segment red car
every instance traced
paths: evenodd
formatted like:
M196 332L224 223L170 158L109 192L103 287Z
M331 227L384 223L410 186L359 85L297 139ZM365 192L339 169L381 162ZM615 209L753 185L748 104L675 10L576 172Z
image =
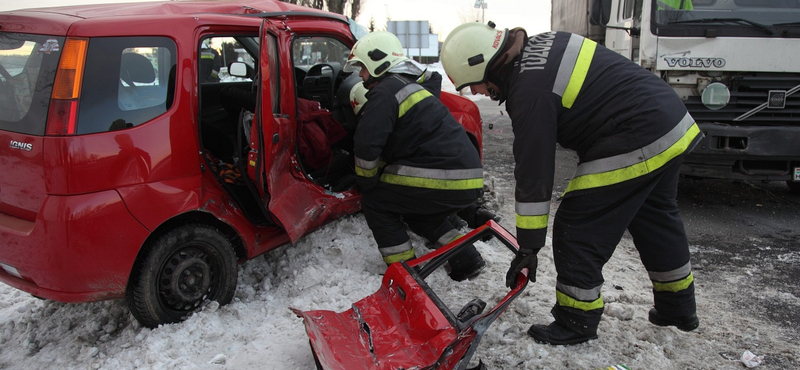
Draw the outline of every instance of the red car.
M68 303L125 298L135 318L147 327L183 320L207 299L227 304L235 293L238 263L296 240L330 221L359 211L359 196L352 187L352 128L348 124L349 80L340 70L354 42L367 31L344 16L270 0L219 2L157 2L76 6L0 12L0 281L37 296ZM477 107L469 100L444 92L441 97L481 151L481 122Z

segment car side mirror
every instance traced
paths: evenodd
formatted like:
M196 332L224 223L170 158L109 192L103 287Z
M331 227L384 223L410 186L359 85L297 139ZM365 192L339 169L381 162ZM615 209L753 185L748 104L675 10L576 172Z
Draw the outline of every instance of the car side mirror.
M248 71L246 63L241 62L234 62L230 64L228 72L231 76L241 77L248 78L252 78L252 76L248 75Z

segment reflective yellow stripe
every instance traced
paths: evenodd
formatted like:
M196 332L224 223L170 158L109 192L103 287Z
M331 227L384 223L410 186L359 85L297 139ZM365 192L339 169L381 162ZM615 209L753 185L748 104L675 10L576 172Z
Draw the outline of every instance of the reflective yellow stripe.
M558 305L564 307L569 307L585 311L588 311L603 308L604 304L601 296L595 300L590 302L582 301L577 300L559 291L556 291L557 301Z
M402 116L416 104L426 98L432 96L432 94L426 90L422 89L412 94L407 98L403 100L399 107L399 111L398 118L402 117Z
M452 180L438 179L433 179L407 176L385 173L381 176L381 181L392 184L414 187L445 190L454 190L481 189L483 186L483 178L471 179Z
M365 177L373 177L377 175L379 168L367 169L366 169L356 166L355 171L358 176Z
M399 262L401 260L405 260L407 261L415 257L415 253L413 249L410 249L410 250L400 253L387 256L384 256L383 259L386 264L390 264L395 262Z
M516 213L516 227L523 229L542 229L547 228L549 218L549 214L547 215L531 216L523 216Z
M696 136L700 134L700 130L696 124L693 124L681 138L663 152L653 157L630 166L600 173L595 173L577 177L570 181L565 193L572 191L593 188L615 184L635 178L649 173L658 169L676 157L685 152Z
M578 95L587 75L597 44L593 41L585 38L582 46L568 84L566 89L562 98L562 105L567 108L571 108Z
M664 292L678 292L686 289L692 284L693 280L693 274L690 273L686 278L679 280L674 282L666 283L657 282L653 281L653 287L655 291Z

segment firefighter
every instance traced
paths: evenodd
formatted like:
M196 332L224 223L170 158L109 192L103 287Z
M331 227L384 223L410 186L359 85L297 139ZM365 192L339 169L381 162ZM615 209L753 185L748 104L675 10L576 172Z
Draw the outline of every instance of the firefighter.
M498 223L501 221L501 217L481 206L476 202L471 204L448 218L449 222L458 228L465 226L474 229L492 220ZM367 100L366 96L367 90L364 86L360 78L349 90L349 102L352 109L352 115L346 115L346 120L351 122L346 125L352 127L357 127L357 122L360 117L360 112ZM422 86L438 98L441 93L441 85L442 77L438 72L427 70L415 80Z
M562 32L547 32L529 38L523 28L499 30L490 22L462 24L450 33L442 47L441 58L445 71L458 89L469 87L473 93L486 95L506 106L514 132L516 229L520 248L507 272L506 285L512 287L519 272L528 267L530 282L535 281L538 252L545 244L552 197L556 144L577 152L579 161L574 178L569 183L553 220L553 257L557 273L556 302L551 311L555 319L550 325L532 325L527 332L537 341L557 345L574 344L597 338L597 329L604 307L601 291L603 283L602 269L626 230L630 233L653 286L654 306L649 312L649 321L658 326L674 326L687 332L698 327L689 248L676 200L679 171L683 158L703 136L680 99L663 80L622 56L578 35Z
M388 32L374 32L363 37L354 45L343 71L358 73L368 91L365 96L368 101L361 109L359 124L355 129L354 146L357 187L362 194L361 207L386 265L415 258L415 252L405 227L430 241L436 249L462 236L448 220L449 216L475 202L482 195L483 179L482 166L479 155L463 128L436 97L416 82L425 70L419 64L407 58L397 37ZM476 276L486 264L473 245L449 260L449 275L453 280L460 281Z

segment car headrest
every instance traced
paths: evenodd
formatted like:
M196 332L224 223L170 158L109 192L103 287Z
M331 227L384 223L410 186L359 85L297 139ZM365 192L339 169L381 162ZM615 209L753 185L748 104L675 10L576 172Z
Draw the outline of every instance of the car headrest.
M140 83L152 83L155 79L155 71L150 60L141 54L131 53L122 53L121 63L120 78L130 86L133 86L133 82Z

